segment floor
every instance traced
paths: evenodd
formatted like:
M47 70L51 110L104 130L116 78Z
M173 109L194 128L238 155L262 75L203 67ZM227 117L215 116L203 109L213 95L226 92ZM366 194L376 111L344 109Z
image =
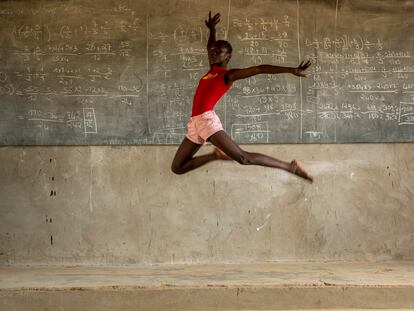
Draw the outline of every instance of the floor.
M357 310L361 309L380 310L414 310L414 262L383 262L379 263L359 262L281 262L264 264L188 265L178 265L111 267L90 267L20 266L0 267L0 310L91 310L97 308L101 310L235 310L241 311L254 310Z

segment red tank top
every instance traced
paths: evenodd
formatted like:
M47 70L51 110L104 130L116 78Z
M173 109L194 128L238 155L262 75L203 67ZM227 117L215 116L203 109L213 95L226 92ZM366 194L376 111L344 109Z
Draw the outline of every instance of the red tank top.
M212 110L221 97L230 89L232 83L225 84L224 79L225 76L228 71L227 67L213 66L208 73L201 78L195 93L193 103L192 112L192 116L196 116L208 111Z

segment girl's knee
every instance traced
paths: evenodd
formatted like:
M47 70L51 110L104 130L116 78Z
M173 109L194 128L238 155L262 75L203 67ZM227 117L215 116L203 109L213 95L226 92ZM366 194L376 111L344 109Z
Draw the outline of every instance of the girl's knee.
M171 166L171 171L176 174L179 175L184 174L184 170L183 172L182 167L173 163Z
M250 165L252 164L252 160L250 154L247 152L244 151L237 155L237 156L235 160L240 164L243 165Z

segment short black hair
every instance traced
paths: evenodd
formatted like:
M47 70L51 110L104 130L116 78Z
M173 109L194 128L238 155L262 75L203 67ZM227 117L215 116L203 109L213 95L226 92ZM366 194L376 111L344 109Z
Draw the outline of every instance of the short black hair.
M231 45L228 41L222 40L218 40L217 39L216 44L218 44L226 48L227 48L228 53L230 53L231 55L232 51L232 47Z

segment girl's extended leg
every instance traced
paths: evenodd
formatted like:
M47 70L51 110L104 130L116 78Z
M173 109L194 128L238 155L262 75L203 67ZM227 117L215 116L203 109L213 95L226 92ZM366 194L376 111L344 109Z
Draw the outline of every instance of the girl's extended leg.
M282 169L305 179L306 179L312 183L313 179L300 165L296 160L289 162L282 161L263 154L257 153L253 153L242 150L231 138L227 133L223 131L219 131L210 137L209 141L219 148L234 160L241 164L246 165L257 165L269 167Z
M182 142L177 151L171 166L172 171L177 174L183 174L189 171L197 168L211 161L221 159L225 159L225 155L220 154L218 150L208 154L196 157L193 157L202 145L196 144L191 141L187 138L184 138L183 142Z

